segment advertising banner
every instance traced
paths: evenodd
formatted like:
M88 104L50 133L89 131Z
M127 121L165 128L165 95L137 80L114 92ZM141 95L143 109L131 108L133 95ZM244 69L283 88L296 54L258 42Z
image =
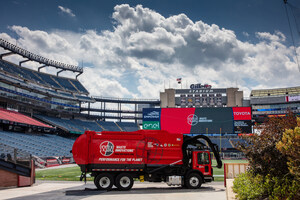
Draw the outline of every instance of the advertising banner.
M189 116L192 116L195 112L195 108L162 108L161 111L161 130L165 130L170 132L173 133L181 133L185 134L186 133L190 133L191 125L189 124L191 124Z
M300 101L300 96L286 96L286 102L289 102Z
M251 133L251 107L236 107L232 108L228 107L217 107L211 108L207 107L205 108L165 108L147 109L149 108L143 110L143 129L154 130L163 130L167 131L171 133L194 134L216 134Z
M236 134L247 133L252 133L251 122L251 120L247 120L245 121L242 120L238 121L234 121L234 131Z
M143 124L143 129L146 130L160 130L160 122L158 121L144 121Z
M146 121L160 121L160 115L161 109L159 108L147 108L143 109L143 122Z
M252 119L251 112L251 107L234 107L232 108L234 120L250 120Z
M161 109L159 108L144 108L143 111L143 129L146 130L160 130L160 117Z
M191 125L191 129L190 133L195 134L216 134L223 133L233 133L233 124L232 109L230 108L197 108L194 113L193 120Z
M218 133L216 134L223 133L233 133L233 117L231 108L165 108L161 110L161 130L165 130L173 133L177 133L190 134L188 133L197 134L213 134Z

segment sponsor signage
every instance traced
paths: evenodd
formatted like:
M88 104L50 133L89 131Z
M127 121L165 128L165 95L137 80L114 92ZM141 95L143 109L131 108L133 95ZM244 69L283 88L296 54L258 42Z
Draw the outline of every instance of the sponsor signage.
M205 134L220 133L220 127L223 134L224 133L233 133L233 117L231 108L163 108L161 111L161 130L165 130L173 133L177 133L190 134L188 133L197 134Z
M224 87L224 89L220 89L219 87L219 89L215 88L216 89L206 88L201 88L199 89L176 89L175 92L177 94L187 94L191 93L196 94L202 94L211 93L215 94L217 93L222 94L226 94L226 90L227 91Z
M251 112L251 107L233 107L232 110L233 112L234 120L250 120L252 119Z
M187 123L192 126L194 126L198 124L199 123L203 123L207 122L209 123L214 121L211 119L207 119L207 117L200 117L200 119L197 115L193 114L190 114L187 118Z
M158 121L144 121L143 124L143 129L148 130L160 130L160 122Z
M200 89L205 88L209 89L213 87L212 86L207 84L201 85L203 84L200 83L196 84L192 84L190 85L190 89Z
M165 130L171 133L194 134L219 134L223 134L246 133L251 133L251 107L216 107L214 108L173 108L151 109L144 109L143 118L143 129L154 130Z
M197 108L195 111L194 116L197 116L197 123L191 127L190 133L195 134L220 134L220 130L222 134L227 133L233 133L233 124L232 109L230 108Z
M160 121L160 115L161 109L157 108L158 109L152 108L146 108L144 109L143 110L143 121Z
M286 102L289 102L300 101L300 96L286 96Z
M251 121L249 120L245 120L247 121L240 120L242 121L234 121L234 130L236 134L247 133L252 133L251 125Z
M195 112L195 108L162 108L161 111L161 130L165 130L172 133L181 133L185 134L186 133L190 133L192 123L196 123L196 119L192 116Z

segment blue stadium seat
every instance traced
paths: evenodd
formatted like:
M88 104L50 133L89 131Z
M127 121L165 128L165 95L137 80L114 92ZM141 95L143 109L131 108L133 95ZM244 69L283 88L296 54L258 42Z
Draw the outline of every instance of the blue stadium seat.
M64 119L53 117L46 116L42 115L36 115L34 116L52 125L63 129L68 131L72 133L77 133L82 134L87 130L93 130L98 132L104 130L94 121L85 121L77 119Z
M80 91L76 91L78 90L69 82L69 79L61 77L53 76L51 77L56 80L62 87L68 90L78 93Z
M137 124L136 123L126 122L116 122L123 131L131 132L139 130L139 128Z
M73 83L78 90L83 93L88 94L89 93L82 85L78 80L74 80L70 79L68 80Z
M7 72L15 76L44 85L53 87L58 89L62 89L71 91L71 92L88 94L88 92L82 85L78 80L62 77L60 77L36 71L23 67L18 66L8 62L4 60L0 60L0 70L6 71Z
M48 135L50 134L39 135L19 133L12 132L0 131L0 143L13 147L24 152L26 152L39 157L43 157L60 156L72 157L70 151L75 140L61 137L56 135Z
M106 131L121 131L119 127L113 122L99 121L96 122L103 127Z

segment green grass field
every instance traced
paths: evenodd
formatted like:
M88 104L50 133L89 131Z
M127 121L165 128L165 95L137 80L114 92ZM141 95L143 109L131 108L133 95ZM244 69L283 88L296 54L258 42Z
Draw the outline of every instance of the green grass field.
M40 180L46 180L65 181L79 181L81 173L80 169L77 165L76 167L72 167L56 169L50 169L38 171L36 171L36 178ZM219 169L215 167L213 168L214 172L214 175L224 175L224 163L247 163L247 160L222 160L223 164L222 168L220 169ZM224 177L215 177L215 181L224 181ZM216 166L216 162L217 161L213 160L213 166ZM88 181L93 181L93 178L87 178Z
M51 169L51 168L46 170L36 171L36 179L42 180L46 180L65 181L79 181L80 179L81 171L78 165L74 167L70 167L57 169ZM88 178L86 179L91 181L94 179L92 178Z

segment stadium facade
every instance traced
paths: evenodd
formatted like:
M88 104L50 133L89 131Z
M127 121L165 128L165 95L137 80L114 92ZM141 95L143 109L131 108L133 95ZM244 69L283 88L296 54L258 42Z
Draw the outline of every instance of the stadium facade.
M239 88L214 88L210 85L206 84L202 85L203 84L191 84L189 89L165 89L165 91L160 93L161 107L164 108L172 108L177 107L184 108L197 107L195 108L204 107L234 107L249 106L249 102L245 101L243 98L243 91L239 91Z
M278 116L285 116L288 111L289 110L295 114L300 115L300 86L296 87L283 88L273 89L268 89L252 90L250 96L250 102L252 109L253 118L255 122L264 122L266 118Z

